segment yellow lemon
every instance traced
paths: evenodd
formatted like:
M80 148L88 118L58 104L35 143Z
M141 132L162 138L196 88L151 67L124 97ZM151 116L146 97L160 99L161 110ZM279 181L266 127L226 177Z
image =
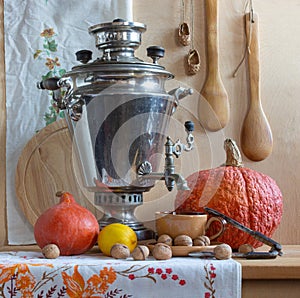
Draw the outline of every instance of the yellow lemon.
M114 223L106 226L99 232L98 239L98 245L100 249L105 255L110 256L110 251L113 245L117 243L123 244L127 246L129 249L131 253L137 245L137 236L133 229L128 226L125 225L120 223Z

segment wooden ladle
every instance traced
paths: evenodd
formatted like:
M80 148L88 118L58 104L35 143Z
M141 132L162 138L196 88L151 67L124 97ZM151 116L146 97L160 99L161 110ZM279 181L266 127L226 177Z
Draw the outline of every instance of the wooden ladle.
M211 131L216 131L225 127L229 120L229 105L228 96L222 81L219 68L219 51L218 28L218 0L205 0L206 8L207 42L207 57L208 71L205 83L200 93L201 93L202 97L199 103L199 107L198 111L199 119L203 127Z
M241 132L241 148L244 154L252 161L260 161L265 159L271 154L273 146L273 141L272 132L269 123L263 110L261 102L260 79L259 47L258 26L258 15L255 13L249 13L245 15L246 29L246 33L248 44L248 66L250 90L250 99L248 111L243 124Z

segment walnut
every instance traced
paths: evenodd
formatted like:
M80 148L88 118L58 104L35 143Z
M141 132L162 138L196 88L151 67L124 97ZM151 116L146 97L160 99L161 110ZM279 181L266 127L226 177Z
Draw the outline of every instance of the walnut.
M132 258L133 256L134 260L145 260L149 255L149 250L147 246L143 245L139 245L133 250L132 254Z
M152 251L152 254L155 259L160 260L166 260L171 258L172 256L172 250L170 246L164 243L156 243Z
M157 241L159 243L164 243L170 246L172 246L173 239L168 235L167 234L163 234L160 236L159 237Z
M193 245L193 241L191 237L187 235L181 235L177 236L174 240L174 245L177 246L191 246Z
M201 236L196 237L193 241L193 245L196 246L208 246L210 245L210 241L209 237L203 235Z
M125 259L129 257L130 255L130 251L128 247L126 245L117 243L118 244L113 245L110 251L110 255L114 258L119 259Z
M232 248L227 244L220 244L214 248L214 252L215 258L221 260L230 259L232 255Z
M50 259L54 259L60 256L60 251L58 246L54 244L49 244L45 246L44 246L42 250L43 255L47 258Z
M243 245L239 246L238 251L240 253L244 253L253 252L254 250L253 246L249 244L241 244Z

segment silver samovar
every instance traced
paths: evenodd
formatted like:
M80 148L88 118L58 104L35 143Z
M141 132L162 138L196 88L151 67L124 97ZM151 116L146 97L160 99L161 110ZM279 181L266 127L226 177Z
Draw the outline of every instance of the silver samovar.
M59 108L65 110L66 117L80 163L85 188L94 194L95 205L100 205L105 214L99 221L100 228L113 222L121 222L133 228L137 234L139 240L153 238L153 231L147 229L134 215L135 208L143 203L143 192L149 191L154 185L156 180L164 180L169 191L173 190L175 183L179 189L188 189L186 182L180 174L175 173L174 162L174 156L178 157L183 150L188 151L193 148L193 123L189 121L185 123L187 134L187 144L183 144L179 141L173 142L170 137L165 136L171 115L175 112L179 100L192 93L192 90L179 87L167 93L165 89L165 81L175 77L157 62L164 54L164 49L156 46L148 47L147 54L154 62L148 63L135 57L135 51L141 43L141 35L147 29L144 24L117 19L112 22L95 25L89 28L89 33L95 36L96 46L103 56L92 61L92 51L82 50L76 53L77 58L82 64L74 67L61 78L51 78L37 84L40 89L53 90L53 97ZM165 150L165 166L163 172L159 172L160 157Z

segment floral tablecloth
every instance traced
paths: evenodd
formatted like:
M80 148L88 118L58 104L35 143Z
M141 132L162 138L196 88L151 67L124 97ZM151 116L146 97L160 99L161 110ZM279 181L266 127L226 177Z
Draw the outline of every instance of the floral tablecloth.
M219 298L229 298L241 297L241 265L233 259L226 260L204 259L188 257L174 257L170 260L160 261L156 260L151 257L144 261L135 261L129 258L125 260L118 260L104 256L99 253L92 253L76 256L61 257L52 260L44 258L40 252L1 252L0 257L0 297L39 297L107 297L134 297L141 298L162 297L183 298L188 297Z

